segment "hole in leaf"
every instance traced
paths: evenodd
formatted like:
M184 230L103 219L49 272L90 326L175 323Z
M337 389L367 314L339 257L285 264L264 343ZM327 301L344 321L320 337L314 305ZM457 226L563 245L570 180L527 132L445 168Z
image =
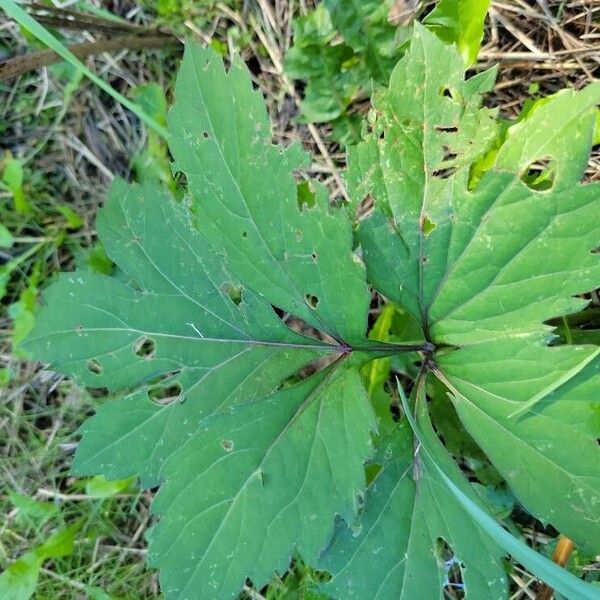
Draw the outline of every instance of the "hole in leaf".
M457 154L452 151L449 146L445 145L443 147L444 151L443 162L449 161L453 160L457 158Z
M306 294L305 295L305 300L307 304L308 304L310 308L315 309L317 308L319 302L319 298L316 296L308 293Z
M248 235L247 231L245 230L244 229L241 233L241 237L244 239L247 239Z
M432 176L439 179L446 179L450 177L457 171L457 167L449 167L451 168L439 169L432 172Z
M181 396L182 390L181 386L178 382L174 382L167 385L158 385L149 389L148 394L149 399L160 405L166 405L171 403Z
M436 539L436 552L438 559L443 567L445 574L445 579L443 583L444 589L454 598L464 598L463 568L462 564L455 555L450 545L441 537Z
M455 126L444 126L440 125L435 127L435 130L439 132L448 133L457 133L459 129Z
M90 359L86 362L86 366L88 370L92 373L96 375L101 375L103 371L103 368L101 364L98 360L94 359Z
M221 444L222 448L227 452L231 452L234 448L234 444L232 440L226 439L222 439Z
M237 286L231 283L227 282L221 285L220 290L223 294L227 295L236 306L239 306L242 301L243 297L243 289L241 286Z
M156 346L154 340L144 337L140 337L134 344L133 349L135 354L140 357L147 359L153 358L155 355Z
M458 104L462 103L462 97L458 90L454 88L447 86L442 86L439 90L440 96L447 98Z
M554 183L556 168L556 162L551 156L545 156L538 159L532 163L525 169L520 178L531 190L543 191L551 189Z
M421 231L427 238L431 233L436 227L436 223L432 222L426 214L421 217L420 226Z
M365 467L365 472L367 487L373 482L382 469L382 465L378 463L368 463Z
M273 305L271 305L277 317L285 322L287 320L286 317L288 316L283 309L280 308Z
M311 257L314 262L318 262L318 257L317 253L313 252L311 253Z
M85 387L89 393L91 398L96 399L107 398L110 394L110 390L106 387ZM92 416L93 413L90 412L87 416Z
M326 333L320 331L302 319L284 311L278 307L271 305L273 310L279 319L291 330L301 335L314 340L332 345L339 345L339 342Z
M384 140L385 138L385 132L382 130L379 135L379 140Z
M357 208L356 213L356 217L359 222L367 218L373 213L374 207L374 198L368 193L362 200Z
M78 335L82 335L84 331L84 327L81 325L76 325L75 327L75 331L77 334Z
M188 187L188 183L186 174L182 171L178 170L173 170L173 177L178 187L179 188L183 189L187 189Z
M301 210L305 207L310 208L314 206L316 201L316 196L314 191L308 181L301 181L297 186L297 200L298 206Z
M403 414L402 411L399 400L394 394L390 398L390 407L389 405L391 415L394 422L400 422Z
M210 133L209 135L208 131L203 131L202 135L204 139L209 139L210 137Z

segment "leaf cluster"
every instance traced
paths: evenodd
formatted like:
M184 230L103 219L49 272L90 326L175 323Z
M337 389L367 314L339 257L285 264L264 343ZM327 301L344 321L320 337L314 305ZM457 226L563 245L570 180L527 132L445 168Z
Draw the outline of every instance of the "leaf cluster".
M456 463L464 430L488 472L474 470L471 478L505 484L517 503L591 552L598 552L600 485L598 398L600 351L595 345L558 345L550 320L582 310L588 302L581 294L599 286L598 184L580 184L592 143L600 85L558 94L511 129L486 165L480 162L498 138L496 113L482 106L482 95L494 85L494 70L466 78L463 56L417 23L407 52L392 72L389 86L377 91L362 142L349 151L347 180L352 201L348 207L330 206L325 189L315 181L295 182L310 158L297 146L274 146L264 102L240 61L227 69L213 52L188 43L168 121L173 170L186 175L187 196L179 201L152 181L136 186L118 180L97 220L97 231L117 269L112 277L83 272L65 273L46 291L46 305L25 345L35 356L90 387L103 387L116 395L83 425L73 471L115 478L138 476L145 487L161 486L152 505L157 521L149 535L151 563L158 568L167 598L225 598L237 595L247 577L258 587L286 569L293 555L332 575L322 592L338 598L437 598L454 585L463 586L469 598L506 598L505 553L510 553L569 597L594 597L590 588L537 555L498 525L496 506ZM385 308L370 336L366 333L373 288L401 310L400 317ZM413 391L407 400L401 386L390 400L384 382L393 367ZM529 172L540 161L552 165L549 185L539 186Z

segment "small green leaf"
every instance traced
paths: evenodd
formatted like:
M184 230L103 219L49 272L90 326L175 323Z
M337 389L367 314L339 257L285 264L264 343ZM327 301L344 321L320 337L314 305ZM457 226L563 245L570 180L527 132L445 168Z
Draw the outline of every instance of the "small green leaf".
M455 43L467 66L475 64L484 32L484 22L491 0L440 0L422 22L442 40L448 43Z
M89 586L85 588L85 592L88 596L90 600L118 600L117 598L108 594L100 588L95 586Z
M0 247L5 248L10 248L14 242L14 238L6 226L0 223Z
M17 519L24 521L31 521L39 523L45 521L49 518L57 514L58 510L57 506L49 502L42 502L15 492L10 491L8 495L11 503L18 510Z
M21 293L18 301L11 304L8 308L8 313L12 320L13 324L12 346L14 354L26 358L30 356L22 343L34 326L37 309L36 303L38 292L37 284L40 278L41 270L41 266L38 261L34 266L33 270L29 278L28 286Z
M24 175L22 162L7 153L2 162L3 166L2 175L2 180L12 194L15 208L18 213L29 213L32 209L30 204L26 198L23 187Z
M3 599L10 600L28 600L34 594L42 562L33 552L25 555L10 565L4 572L0 574L0 595Z
M334 43L335 32L330 15L324 4L320 4L307 14L294 20L294 45L286 54L285 69L287 76L308 81L301 107L302 111L302 120L310 122L328 121L338 118L345 110L356 95L363 80L363 70L354 58L354 52L351 47L344 43Z
M114 480L110 481L100 475L90 478L85 484L85 491L86 495L101 498L108 498L112 496L128 492L133 488L135 480L133 479Z
M0 370L0 388L7 388L13 376L12 370L8 367L2 367Z
M69 555L73 552L75 537L80 528L79 523L67 528L54 532L44 544L33 549L11 564L0 576L0 597L4 600L27 600L32 597L36 588L40 570L44 562L51 558L56 558Z
M63 215L67 222L67 226L72 229L77 229L83 226L83 221L81 217L71 208L64 205L60 205L55 208Z
M371 77L380 82L385 82L395 62L397 47L396 33L395 28L388 22L388 18L392 4L392 0L367 0L346 2L342 0L325 0L324 4L329 12L334 28L342 34L346 42L354 51L363 55L365 64Z

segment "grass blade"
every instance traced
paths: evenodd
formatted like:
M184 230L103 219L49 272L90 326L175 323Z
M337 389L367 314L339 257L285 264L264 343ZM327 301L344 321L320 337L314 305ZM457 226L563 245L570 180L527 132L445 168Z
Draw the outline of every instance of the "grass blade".
M168 131L148 115L136 104L117 91L107 82L98 76L85 65L49 31L12 0L0 0L0 7L12 18L29 32L89 78L93 82L107 93L114 99L132 112L150 128L166 140L169 135Z
M421 445L421 450L427 452L447 487L473 519L484 530L509 554L528 570L546 583L556 591L573 600L600 600L600 592L526 545L507 531L493 518L484 511L457 487L438 465L433 454L428 447L428 443L420 429L412 412L406 397L398 381L398 388L402 403L403 409L416 437Z

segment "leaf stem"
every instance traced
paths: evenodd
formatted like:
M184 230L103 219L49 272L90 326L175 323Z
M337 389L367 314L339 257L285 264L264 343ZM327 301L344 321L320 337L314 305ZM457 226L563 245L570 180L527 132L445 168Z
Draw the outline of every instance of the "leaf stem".
M382 342L378 343L373 343L364 345L350 346L349 351L378 352L388 352L391 354L399 353L422 352L428 355L432 353L435 349L435 345L429 342L404 344L396 343L389 343Z

